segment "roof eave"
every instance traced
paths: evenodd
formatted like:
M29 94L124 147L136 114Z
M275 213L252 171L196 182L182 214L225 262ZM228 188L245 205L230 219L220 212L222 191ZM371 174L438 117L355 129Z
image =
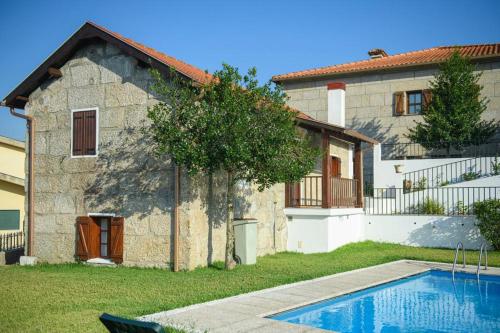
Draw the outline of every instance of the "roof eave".
M289 74L282 74L273 76L271 79L274 83L278 84L287 81L287 82L296 81L305 81L313 79L327 78L352 75L381 72L393 70L409 69L416 68L431 66L435 66L443 63L443 60L436 61L426 62L415 64L407 64L375 68L371 68L360 70L349 70L337 72L316 74L306 75L297 76L288 78L280 78L280 76ZM491 55L472 57L469 59L473 62L479 62L483 60L491 60L500 59L500 55Z
M378 144L378 141L363 134L352 129L345 128L340 126L338 126L325 122L317 120L312 119L308 119L297 117L297 123L300 125L305 125L305 127L310 127L314 128L318 130L325 130L341 134L350 138L349 142L363 142L371 145Z
M171 67L152 55L145 53L133 45L127 43L127 42L102 28L90 22L86 22L40 65L32 72L14 89L3 99L5 106L23 109L27 103L26 99L19 99L18 96L27 97L44 81L49 78L48 71L49 67L55 67L60 68L74 52L76 48L81 41L93 38L99 38L118 47L125 53L136 58L153 67L167 69ZM201 83L195 78L183 72L176 68L173 68L183 76L199 84Z

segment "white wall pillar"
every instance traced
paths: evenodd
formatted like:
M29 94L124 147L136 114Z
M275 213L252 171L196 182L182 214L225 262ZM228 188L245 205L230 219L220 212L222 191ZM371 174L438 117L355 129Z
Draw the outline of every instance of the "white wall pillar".
M327 84L328 94L328 118L327 116L328 123L330 123L338 126L345 127L345 83L341 82L336 82Z
M354 173L354 145L352 144L349 145L348 156L348 177L349 179L353 179Z

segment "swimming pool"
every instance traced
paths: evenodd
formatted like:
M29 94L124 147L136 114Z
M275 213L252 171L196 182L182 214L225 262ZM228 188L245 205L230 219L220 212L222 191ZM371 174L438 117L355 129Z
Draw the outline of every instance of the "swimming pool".
M310 326L340 332L486 332L500 332L500 276L481 275L479 281L474 274L456 273L454 281L450 272L432 270L427 272L360 291L281 313L270 317L272 319Z

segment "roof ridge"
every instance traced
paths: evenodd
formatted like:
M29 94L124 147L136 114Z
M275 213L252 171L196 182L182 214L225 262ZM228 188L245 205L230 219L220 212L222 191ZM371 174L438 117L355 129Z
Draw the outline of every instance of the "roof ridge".
M463 51L469 58L500 55L500 43L489 43L487 44L476 44L458 45L438 46L394 54L383 57L372 59L366 59L337 64L290 72L282 74L273 75L272 79L275 81L298 78L303 78L311 76L321 76L330 74L352 72L363 70L372 70L422 64L440 62L447 56L443 52L450 49L457 48Z
M406 55L417 53L439 48L440 47L433 47L424 49L405 52L386 56L386 57L377 58L373 59L366 59L353 61L337 64L324 66L316 67L309 69L290 72L289 72L285 74L281 74L273 75L273 77L278 77L283 75L287 75L302 72L306 72L319 70L331 68L348 65L365 63L370 62L376 62L382 59L385 59L397 56Z

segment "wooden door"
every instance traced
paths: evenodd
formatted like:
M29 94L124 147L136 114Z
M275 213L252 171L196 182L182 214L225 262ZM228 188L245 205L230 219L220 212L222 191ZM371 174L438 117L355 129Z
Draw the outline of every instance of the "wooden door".
M334 177L340 178L341 176L341 162L340 158L333 156L332 155L331 164L331 176Z

